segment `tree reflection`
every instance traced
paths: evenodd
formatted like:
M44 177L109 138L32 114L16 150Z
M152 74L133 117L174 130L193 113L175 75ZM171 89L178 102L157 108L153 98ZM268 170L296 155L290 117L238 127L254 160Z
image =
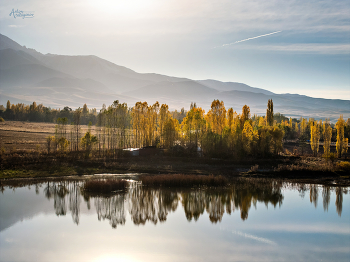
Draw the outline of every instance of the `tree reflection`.
M63 181L61 182L47 182L47 183L44 189L44 194L47 199L54 199L54 204L55 212L57 216L66 215L67 211L67 206L66 202L67 194L69 197L69 209L71 212L74 223L79 224L80 197L81 199L80 188L78 182L71 182Z
M313 203L314 203L315 208L317 208L318 196L318 189L317 185L310 185L310 202Z
M69 209L70 209L73 221L78 225L79 223L80 204L81 199L80 188L79 183L75 181L69 184Z
M44 189L44 194L47 199L49 199L53 198L54 200L54 204L55 212L57 216L64 215L66 215L67 208L66 203L66 199L65 197L69 192L65 185L65 182L47 182L47 184Z
M182 201L182 205L184 209L187 220L191 221L193 217L195 221L197 221L200 215L204 213L205 207L205 195L204 191L193 191L189 192L183 193L181 195Z
M323 201L323 205L324 211L328 211L328 207L329 207L331 191L329 186L324 186L323 189L322 193Z
M133 223L137 225L141 224L144 225L147 221L151 221L152 223L157 224L158 220L161 222L166 221L168 213L176 210L178 205L178 193L166 190L158 189L150 189L137 186L129 191L128 198L129 196L129 212L131 216Z
M81 191L81 181L53 181L35 185L35 193L39 194L39 189L43 186L43 195L49 200L53 199L55 212L57 216L67 215L67 208L71 213L74 223L79 224L81 198L85 200L88 209L90 210L92 201L96 209L98 220L108 220L113 229L125 224L128 212L132 222L136 225L143 225L149 222L155 224L166 221L169 213L176 211L180 201L184 211L185 215L188 221L196 221L207 212L210 222L217 223L221 221L225 213L230 214L238 210L243 221L248 219L248 215L252 206L257 207L257 202L264 203L267 208L271 204L274 208L278 205L281 206L284 199L282 189L286 184L267 179L263 180L254 179L248 180L236 180L230 187L216 189L212 188L180 189L149 188L137 185L122 193L107 196L91 195L90 193ZM288 184L299 191L302 198L309 189L310 201L316 209L319 195L323 197L323 207L324 211L328 211L331 196L331 192L335 192L335 201L336 211L340 217L342 213L343 198L343 194L347 193L347 189L342 187L337 187L323 186L321 194L321 187L317 185L299 184Z
M124 225L126 220L125 215L125 210L124 206L125 198L125 194L120 194L110 197L98 197L94 199L94 203L96 208L96 211L98 216L98 220L101 221L101 219L105 220L106 219L110 221L110 225L114 228L116 228L118 224L119 225Z
M336 210L339 216L341 216L342 211L343 195L343 191L341 187L337 187L336 190L336 200L335 204L336 206Z

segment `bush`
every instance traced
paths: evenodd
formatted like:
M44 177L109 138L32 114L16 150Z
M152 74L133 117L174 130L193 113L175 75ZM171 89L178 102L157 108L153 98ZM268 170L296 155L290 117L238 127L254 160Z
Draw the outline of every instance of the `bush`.
M1 116L0 118L0 122L5 122L5 121Z
M88 192L99 193L110 193L114 191L126 189L125 188L127 185L127 181L123 180L110 179L106 180L92 180L86 181L83 187L84 190Z
M350 171L350 162L342 161L337 164L337 165L341 170L346 171Z

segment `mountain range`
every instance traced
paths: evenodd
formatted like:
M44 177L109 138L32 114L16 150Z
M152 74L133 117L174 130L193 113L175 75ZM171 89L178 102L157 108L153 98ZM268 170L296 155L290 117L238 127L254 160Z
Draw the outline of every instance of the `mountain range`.
M184 107L187 111L192 101L207 111L215 98L224 101L226 108L232 107L238 114L246 103L251 109L251 113L263 115L266 111L268 99L273 99L275 112L279 112L289 117L301 117L328 118L334 121L343 113L345 119L350 117L350 100L314 98L296 94L277 94L260 88L252 87L242 83L230 82L223 82L215 80L193 80L186 78L175 77L152 73L140 73L92 55L86 56L74 56L47 54L43 54L33 49L22 46L4 35L0 34L0 104L6 104L7 99L14 103L31 103L35 101L54 108L62 108L66 106L74 108L81 107L85 103L91 108L101 108L102 104L110 105L115 100L128 103L132 107L136 101L146 101L150 104L156 102L168 104L170 109L180 109Z

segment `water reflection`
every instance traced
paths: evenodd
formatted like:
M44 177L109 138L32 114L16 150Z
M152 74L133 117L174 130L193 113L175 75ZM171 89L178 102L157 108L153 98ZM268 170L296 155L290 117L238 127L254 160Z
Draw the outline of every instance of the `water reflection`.
M330 203L330 199L331 191L335 189L336 199L335 204L338 215L341 216L342 212L343 200L343 193L347 194L348 192L347 188L337 187L333 188L328 186L323 186L322 188L323 208L325 212L329 210L328 209ZM310 190L310 202L314 204L315 208L317 208L318 199L319 191L322 189L317 185L310 185L309 192ZM303 190L305 189L305 185L303 185Z
M123 192L110 196L101 196L91 195L81 190L82 181L53 181L35 184L35 191L38 195L42 186L44 196L49 200L53 199L53 207L57 216L65 216L68 209L71 214L74 223L78 225L79 221L81 201L84 201L89 211L93 202L96 211L98 220L108 220L112 228L125 224L127 214L129 214L132 222L136 225L143 225L149 222L155 224L166 221L169 213L176 211L180 202L188 221L197 221L199 217L207 215L212 223L217 223L221 221L225 213L230 215L235 212L239 212L242 220L248 220L249 210L253 205L256 209L258 201L266 206L271 205L275 208L282 206L284 198L282 191L284 187L291 187L295 188L300 192L300 196L304 197L306 192L309 191L310 201L317 209L318 198L322 195L323 201L323 209L327 213L330 203L331 192L335 192L336 198L335 204L338 215L342 215L343 194L348 192L346 188L301 184L292 185L270 180L253 180L247 181L241 180L227 188L215 189L166 189L162 188L158 189L143 187L139 185L134 186ZM5 188L3 185L0 191L4 192ZM12 187L14 191L16 187Z
M151 189L138 186L129 191L127 195L129 202L129 212L133 223L137 225L144 224L148 221L152 222L153 224L157 224L158 221L163 222L167 220L167 215L171 212L176 210L178 206L179 196L178 192L160 189Z
M110 221L110 225L114 228L116 228L118 224L119 225L124 225L126 220L125 215L125 204L124 206L125 198L125 194L120 194L118 195L106 198L101 197L97 198L94 199L94 203L95 205L98 218L100 222L102 218L104 220L106 219Z

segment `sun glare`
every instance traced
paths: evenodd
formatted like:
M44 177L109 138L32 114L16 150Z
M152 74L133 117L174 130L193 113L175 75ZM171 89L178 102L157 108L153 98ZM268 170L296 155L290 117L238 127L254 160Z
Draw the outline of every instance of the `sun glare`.
M154 5L154 1L152 0L115 0L117 1L111 0L102 0L98 1L94 0L90 0L90 6L96 10L98 10L104 13L110 14L118 16L129 17L133 17L142 15L145 12L149 11L150 8Z
M130 262L137 261L132 258L123 256L117 256L108 255L100 257L93 261L98 262Z

